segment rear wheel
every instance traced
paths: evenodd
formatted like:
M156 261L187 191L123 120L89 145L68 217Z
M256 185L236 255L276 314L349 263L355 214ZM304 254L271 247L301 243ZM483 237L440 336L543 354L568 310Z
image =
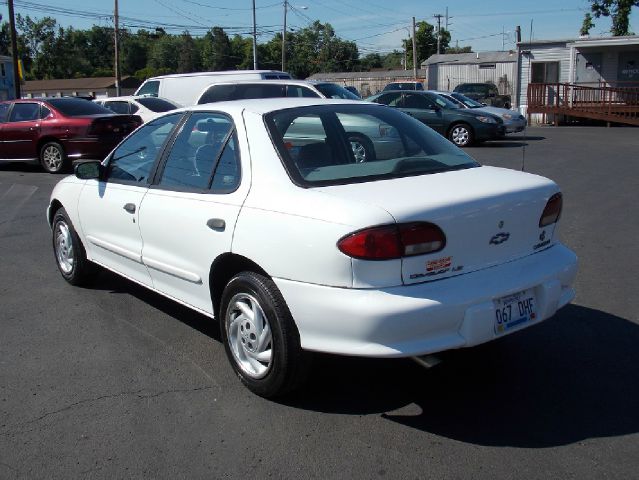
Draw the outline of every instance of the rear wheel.
M67 158L63 148L58 142L47 142L40 148L40 162L45 171L49 173L59 173L65 170L67 166Z
M220 306L220 324L222 337L227 355L234 370L244 385L258 395L268 398L280 396L291 391L300 385L306 375L309 355L302 351L298 332L287 306L278 288L270 278L253 272L242 272L231 279L224 290Z
M348 138L353 154L356 163L361 163L375 160L375 151L372 142L364 135L352 133L353 134L348 134Z
M70 221L67 213L63 208L59 208L56 212L53 219L53 224L52 228L53 232L52 240L54 253L58 269L65 280L72 285L82 285L87 283L91 278L95 272L95 265L86 259L86 253L77 233Z
M448 136L449 140L459 147L465 147L470 145L473 143L474 137L472 129L469 125L462 123L451 126Z

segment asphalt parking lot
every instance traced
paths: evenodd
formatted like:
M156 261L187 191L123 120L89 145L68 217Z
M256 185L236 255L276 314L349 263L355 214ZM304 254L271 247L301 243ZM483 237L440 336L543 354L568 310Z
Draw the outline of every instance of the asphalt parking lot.
M310 383L299 394L278 403L255 397L234 378L216 329L208 319L105 271L91 289L67 286L56 270L44 213L52 187L60 179L28 166L1 164L0 173L0 478L357 478L472 479L636 478L639 465L639 302L637 291L639 264L639 130L632 128L544 127L469 149L469 153L484 164L520 169L550 177L559 183L565 195L560 231L563 240L580 258L576 301L543 324L480 347L446 354L441 365L426 371L409 360L379 360L316 356Z

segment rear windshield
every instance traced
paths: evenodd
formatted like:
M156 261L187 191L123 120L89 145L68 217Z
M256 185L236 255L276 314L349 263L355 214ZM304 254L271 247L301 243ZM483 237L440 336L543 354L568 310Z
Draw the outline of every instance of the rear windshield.
M321 83L314 86L327 98L336 99L340 99L361 100L360 98L351 92L340 86L332 83Z
M157 113L170 111L180 107L164 99L159 98L155 97L145 97L143 98L138 98L137 101L139 103L150 110Z
M74 98L56 98L47 100L48 103L65 116L77 116L103 114L112 114L114 113L110 110L89 100Z
M270 113L265 116L265 121L291 179L300 186L309 187L355 183L427 174L476 167L477 163L460 149L420 122L392 108L364 104L360 105L322 105L294 108Z

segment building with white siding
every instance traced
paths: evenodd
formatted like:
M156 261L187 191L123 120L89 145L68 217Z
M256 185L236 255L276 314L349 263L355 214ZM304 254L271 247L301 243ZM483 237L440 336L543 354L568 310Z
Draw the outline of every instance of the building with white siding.
M438 90L452 91L458 85L464 83L492 83L496 85L501 95L513 95L515 91L517 56L515 51L493 51L489 52L479 52L455 54L434 54L421 64L422 68L427 71L427 89Z
M364 98L377 93L383 89L388 83L416 80L426 84L426 71L419 69L417 71L417 77L415 79L413 69L410 70L379 70L363 72L342 72L316 73L307 78L307 80L328 81L344 86L354 86Z
M523 114L527 113L528 97L528 85L534 83L557 84L562 83L598 87L639 87L639 36L620 37L587 38L556 40L539 40L519 43L517 47L518 70L515 103ZM541 115L536 115L532 120L541 120Z

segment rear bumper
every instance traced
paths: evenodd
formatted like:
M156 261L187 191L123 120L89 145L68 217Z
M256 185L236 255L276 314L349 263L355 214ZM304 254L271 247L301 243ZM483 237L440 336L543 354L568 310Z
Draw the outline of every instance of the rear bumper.
M118 145L122 138L96 138L87 137L70 139L63 142L67 157L71 160L102 160Z
M421 284L380 289L355 289L328 287L279 279L274 279L286 300L300 333L302 347L308 350L348 355L376 357L402 357L420 355L484 343L499 337L494 331L495 310L493 299L532 288L535 292L537 307L537 318L514 331L536 324L550 317L574 298L573 282L577 271L577 259L574 253L562 245L558 244L546 250L506 264L446 279Z

